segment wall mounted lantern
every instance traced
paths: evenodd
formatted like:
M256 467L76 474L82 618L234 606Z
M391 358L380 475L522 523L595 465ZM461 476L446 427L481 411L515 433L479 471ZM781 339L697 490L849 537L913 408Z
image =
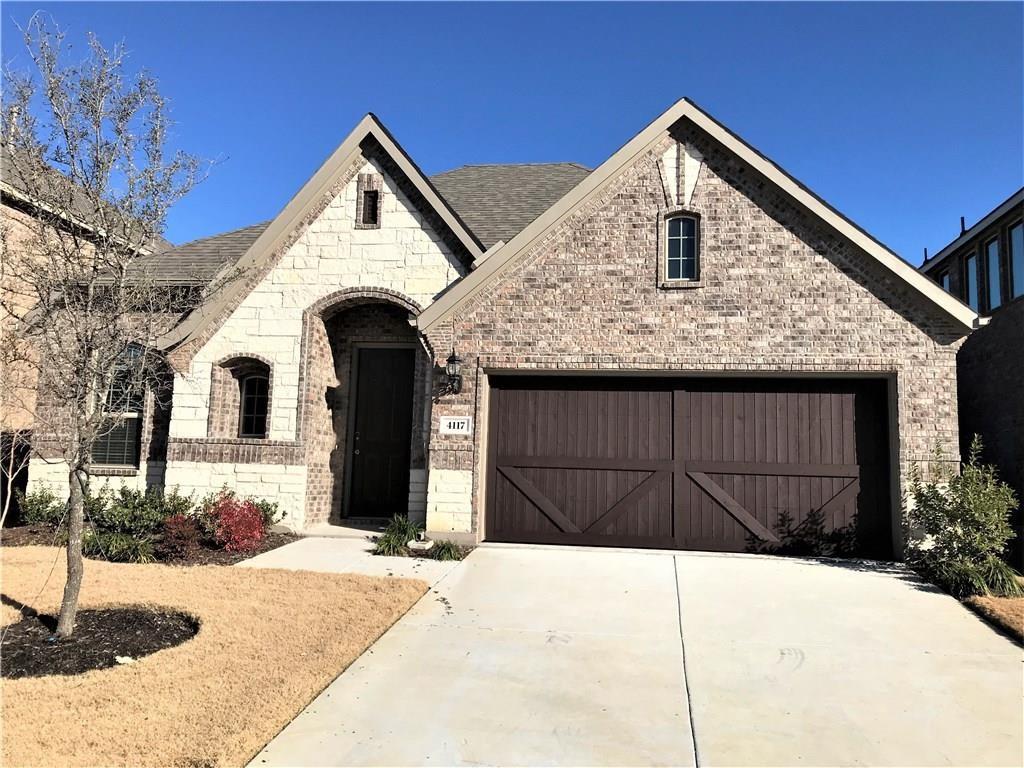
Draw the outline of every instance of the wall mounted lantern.
M461 367L463 360L456 352L453 346L451 353L446 360L445 371L448 379L446 389L448 393L457 394L461 393L462 383Z

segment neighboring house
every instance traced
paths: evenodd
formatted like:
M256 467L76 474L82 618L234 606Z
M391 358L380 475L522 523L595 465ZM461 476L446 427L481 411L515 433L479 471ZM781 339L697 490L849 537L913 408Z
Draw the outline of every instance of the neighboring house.
M961 451L965 456L974 434L981 435L984 446L984 458L998 467L1001 477L1013 487L1024 505L1024 191L1023 187L923 264L919 269L952 294L989 318L988 323L969 337L958 353L958 399ZM1024 512L1017 510L1018 542L1013 561L1024 566L1024 549L1020 540L1020 527Z
M189 244L149 260L172 283L178 275L237 270L240 275L179 324L163 343L176 376L165 448L145 427L135 454L103 470L201 495L228 486L279 501L293 529L402 514L418 518L433 535L459 539L734 550L775 546L781 522L835 536L854 532L863 553L884 557L901 552L900 502L912 464L929 462L936 444L957 461L956 350L978 320L976 312L946 293L692 103L682 99L591 172L575 164L465 167L427 179L376 118L368 114L273 221ZM64 483L62 471L33 465L33 479Z

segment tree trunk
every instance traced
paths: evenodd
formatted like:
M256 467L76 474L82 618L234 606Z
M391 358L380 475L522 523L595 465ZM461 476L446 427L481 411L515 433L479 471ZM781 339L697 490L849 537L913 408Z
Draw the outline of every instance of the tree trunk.
M86 469L80 466L69 470L68 532L67 555L67 579L63 594L56 632L57 637L69 637L73 633L78 606L79 596L84 570L82 550L82 540L84 524L84 507L88 476Z

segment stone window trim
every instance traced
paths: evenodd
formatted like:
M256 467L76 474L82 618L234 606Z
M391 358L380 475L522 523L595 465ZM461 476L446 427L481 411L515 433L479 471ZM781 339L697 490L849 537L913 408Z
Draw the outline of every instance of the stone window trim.
M211 368L207 431L207 438L243 440L247 443L259 443L269 440L273 413L273 402L274 366L271 360L259 354L246 352L229 354L214 362ZM267 407L265 432L263 436L240 435L242 414L240 384L253 375L265 376L267 380Z
M93 465L90 470L90 474L94 476L103 477L107 476L114 477L132 477L137 476L139 472L139 468L135 466L105 465Z
M383 175L376 173L360 173L357 178L356 208L355 221L354 225L355 229L379 229L381 225L381 215L384 192L384 184ZM375 201L372 210L367 208L372 194ZM364 219L364 214L368 214L368 218Z
M702 218L701 214L687 207L676 206L658 211L657 220L657 284L660 289L697 289L705 286L705 269L701 259ZM668 241L667 230L668 222L675 218L692 218L696 224L695 230L697 279L668 279Z

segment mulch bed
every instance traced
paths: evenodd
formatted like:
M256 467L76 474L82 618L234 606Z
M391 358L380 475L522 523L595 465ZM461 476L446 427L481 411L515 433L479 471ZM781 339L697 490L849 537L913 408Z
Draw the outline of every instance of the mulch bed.
M55 532L50 526L39 524L28 524L10 527L4 527L0 532L0 546L24 546L35 545L50 546L54 545Z
M281 532L269 532L255 549L244 552L232 552L205 546L199 546L186 555L160 556L159 546L157 550L158 561L165 564L182 566L203 565L231 565L298 540L298 535ZM50 546L61 543L55 540L55 532L50 526L39 524L4 527L0 533L0 545L13 547L37 545Z
M70 637L57 639L53 635L57 622L56 616L38 614L31 609L23 608L24 619L4 628L0 645L3 662L0 673L5 678L39 677L49 675L75 675L94 670L109 668L125 662L129 663L163 649L176 646L194 637L200 628L198 622L186 613L143 608L119 608L82 610L78 612L74 631Z
M243 552L234 552L202 546L198 547L185 555L159 558L159 562L169 565L183 566L204 565L232 565L255 556L296 541L301 537L294 534L270 532L266 535L257 548Z

